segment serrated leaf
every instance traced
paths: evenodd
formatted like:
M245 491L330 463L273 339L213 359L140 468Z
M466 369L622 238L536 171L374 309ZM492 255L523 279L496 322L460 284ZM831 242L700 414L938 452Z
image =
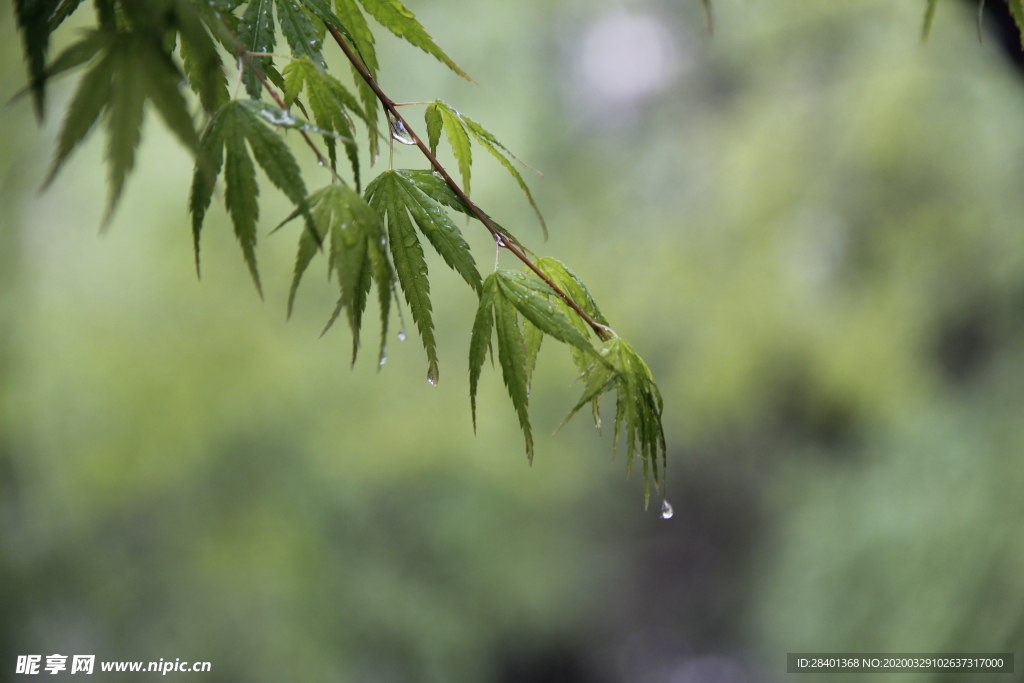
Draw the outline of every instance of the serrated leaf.
M178 88L182 76L176 66L162 53L152 50L143 52L139 57L145 77L144 86L166 125L187 148L194 153L198 147L198 139L191 116L188 111L186 103Z
M529 319L524 319L524 336L526 351L527 386L529 390L532 385L532 377L535 371L536 363L543 340L544 334L542 330L532 323Z
M463 121L456 111L446 106L440 106L438 111L442 120L442 125L459 167L463 183L463 188L466 195L470 196L471 165L472 159L469 135L465 130Z
M461 76L472 82L471 78L440 49L419 22L413 13L409 10L398 0L360 0L365 10L383 26L399 37L430 54Z
M470 286L479 292L481 285L481 276L477 270L469 246L463 238L460 231L442 206L425 194L406 176L400 171L389 171L383 174L389 192L393 194L394 200L406 208L412 216L420 230L452 269L459 273Z
M493 298L493 306L498 345L499 362L502 368L502 376L516 412L525 438L528 460L532 464L534 447L528 411L528 394L526 370L525 342L516 315L516 307L502 294ZM501 289L499 280L499 293Z
M336 14L347 32L353 39L355 49L364 65L374 78L379 67L375 51L375 38L355 0L334 0L334 6Z
M321 68L327 68L321 52L322 42L309 16L297 0L276 0L277 16L282 32L291 48L293 55L297 58L306 58Z
M54 78L88 62L108 43L110 38L109 34L99 31L89 31L82 40L78 41L67 48L46 67L43 77L44 85ZM11 101L16 101L33 90L34 83L31 82L12 96Z
M428 143L432 154L436 155L441 132L443 127L443 121L441 116L440 109L437 103L432 103L426 106L424 115L428 137Z
M276 43L276 35L273 14L274 0L250 0L238 25L238 34L247 52L262 53L273 53ZM243 75L243 80L250 97L257 99L261 96L262 85L253 69L262 74L273 63L271 57L250 57L247 61L247 67Z
M43 184L44 188L49 185L71 152L85 137L99 118L111 95L114 60L112 53L108 50L83 76L67 108L50 170Z
M318 250L328 229L317 220L316 207L330 188L330 187L316 191L307 198L307 203L311 208L311 212L314 216L314 228L317 232L319 239L315 238L309 229L300 231L298 252L295 265L287 303L287 316L291 316L297 291L304 273ZM292 220L300 214L300 210L294 210L275 230Z
M225 146L224 174L225 178L225 204L231 218L235 233L242 249L244 258L256 287L262 298L263 295L255 256L256 236L256 225L259 214L258 201L259 187L256 181L255 167L245 144L244 121L236 114L223 121L223 135ZM236 107L235 112L241 111Z
M551 257L542 257L535 260L535 265L578 305L597 322L605 326L609 325L608 321L600 310L586 286L576 273L563 263Z
M426 195L441 205L454 209L477 220L477 214L464 202L458 197L441 176L431 171L423 170L402 169L395 172L406 177L412 182ZM507 242L523 247L518 239L484 212L493 225Z
M404 203L398 195L394 173L385 172L367 186L365 194L368 202L386 222L388 234L388 242L398 279L423 342L428 359L428 378L435 384L438 380L438 362L432 317L432 309L429 294L428 270L420 244Z
M1009 9L1021 37L1021 41L1022 49L1024 49L1024 0L1008 0ZM931 0L932 4L937 0Z
M481 371L491 343L493 323L493 298L498 295L495 275L491 274L483 283L479 303L472 330L469 350L470 392L473 427L476 433L476 399Z
M49 20L49 28L51 32L55 30L69 17L74 13L81 4L83 0L61 0L59 5L53 12Z
M211 202L216 179L220 173L223 165L223 131L222 120L226 106L217 111L207 126L201 138L193 178L190 195L190 212L192 216L192 226L196 269L198 275L200 266L199 256L200 250L200 237L206 212Z
M242 48L236 30L232 30L226 23L237 24L237 19L231 12L238 3L223 0L210 4L194 4L185 0L178 0L177 5L179 21L178 28L181 39L180 51L186 75L191 87L198 95L205 111L212 115L229 97L223 65L214 37L232 45L228 52L235 54ZM193 8L197 11L186 11Z
M306 200L307 194L300 170L293 156L281 137L267 128L264 124L266 120L258 114L252 101L243 100L232 104L238 113L238 120L252 149L253 155L271 182L287 196L296 207L300 209L307 220L307 225L311 228L313 223Z
M515 158L501 142L492 134L475 121L464 115L459 116L465 123L468 130L479 143L498 160L513 177L524 193L540 222L545 239L549 236L545 220L526 183L519 172L508 158L502 152L506 153Z
M365 116L357 100L335 79L329 75L316 69L314 65L306 59L293 61L284 71L286 87L286 104L291 105L304 89L307 93L307 97L317 126L342 139L353 170L353 176L357 190L360 188L360 172L357 146L354 141L354 126L346 110L354 111L360 118ZM325 134L324 139L327 146L332 168L336 171L336 147L334 139Z
M528 320L542 331L558 340L587 352L596 353L586 335L574 326L569 317L556 305L558 298L554 291L545 283L535 276L515 271L498 271L498 284L506 299Z
M49 46L49 38L52 30L50 20L58 6L58 0L15 0L14 5L16 21L21 34L25 57L28 66L30 87L32 91L37 116L41 121L44 112L46 58Z
M141 138L141 128L146 97L146 84L142 75L138 71L139 59L130 42L119 40L116 50L112 51L114 58L111 90L106 121L108 144L107 150L109 195L104 223L108 222L119 199L127 176L133 168L135 152Z

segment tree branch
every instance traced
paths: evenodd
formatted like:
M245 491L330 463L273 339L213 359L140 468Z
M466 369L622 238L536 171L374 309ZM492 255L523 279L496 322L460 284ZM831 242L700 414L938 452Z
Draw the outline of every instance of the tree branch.
M533 263L517 245L508 240L481 209L471 200L443 167L429 148L413 130L399 112L396 103L385 94L362 62L337 28L325 22L326 27L355 69L374 92L389 115L402 124L417 146L433 167L453 191L491 233L499 247L503 247L511 252L549 286L573 311L579 315L601 340L607 340L614 336L610 328L597 322Z

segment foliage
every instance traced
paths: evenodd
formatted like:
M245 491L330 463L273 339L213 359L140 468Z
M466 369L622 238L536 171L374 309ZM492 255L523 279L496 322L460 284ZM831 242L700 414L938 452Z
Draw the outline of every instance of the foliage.
M584 395L569 417L590 403L599 428L598 402L605 393L616 392L615 437L625 433L628 470L637 454L643 461L646 500L651 482L658 488L666 463L661 398L645 362L610 328L580 279L560 262L546 257L533 262L521 242L470 200L473 141L500 163L522 190L547 236L547 224L509 149L478 122L440 100L424 104L428 144L423 143L378 84L375 39L365 15L470 81L469 77L438 45L400 0L196 0L93 0L97 25L53 60L47 62L51 34L82 5L81 0L17 0L15 8L29 72L28 89L42 118L47 84L55 76L78 68L85 71L66 112L48 183L101 118L107 127L109 182L108 220L117 205L140 142L144 107L150 100L170 129L196 157L189 205L198 273L202 229L219 179L223 175L224 202L256 290L263 296L257 257L260 189L256 166L296 207L282 225L299 216L303 219L288 306L290 314L301 278L318 252L326 246L328 275L336 277L340 294L328 328L344 310L353 336L353 363L359 347L362 321L373 285L377 288L382 334L379 361L383 365L391 295L400 286L426 352L428 381L437 384L439 365L426 257L420 235L480 297L470 356L470 395L475 427L476 393L492 329L496 330L502 374L525 437L527 456L532 463L534 448L528 409L529 385L544 336L567 345L583 381ZM370 163L377 159L381 136L377 122L382 108L390 129L389 141L418 146L432 167L428 170L388 169L367 184L364 192L356 120L365 129ZM484 279L449 209L477 219L496 241L526 265L524 273L497 271ZM293 129L331 175L329 185L310 193L284 134ZM324 41L332 37L353 67L352 90L328 71ZM451 146L463 184L459 186L435 158L442 131ZM230 95L224 62L238 64L246 98ZM204 122L198 131L181 88L186 82L200 103ZM342 145L351 170L351 185L338 173L337 143ZM323 155L313 137L320 137L328 152ZM277 54L286 45L290 55Z

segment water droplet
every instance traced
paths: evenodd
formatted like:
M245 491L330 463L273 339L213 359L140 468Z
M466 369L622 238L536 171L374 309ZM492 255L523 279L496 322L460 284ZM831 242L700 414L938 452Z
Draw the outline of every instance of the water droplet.
M436 372L434 368L429 368L427 375L427 379L428 383L432 386L437 386L437 377Z
M317 163L318 163L318 165L322 167L326 165L322 159L319 159Z
M499 237L496 237L496 246L500 248L506 246L501 236L497 236Z
M408 338L404 329L400 329L398 332L397 336L400 341L404 341Z
M379 362L379 366L383 366L386 362L387 358L387 351L385 346L384 348L382 348L380 357Z
M407 145L416 145L415 141L410 134L401 120L397 119L392 119L390 125L392 138L399 143Z
M661 511L661 519L670 519L674 516L674 511L672 506L667 500L663 500Z

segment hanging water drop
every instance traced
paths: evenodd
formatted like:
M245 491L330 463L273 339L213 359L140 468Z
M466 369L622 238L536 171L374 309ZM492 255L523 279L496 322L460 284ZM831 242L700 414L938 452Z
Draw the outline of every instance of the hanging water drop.
M400 341L405 341L407 338L406 332L405 332L404 328L398 331L397 336Z
M437 376L436 371L432 366L428 371L427 375L427 379L428 383L432 386L437 386Z
M674 511L672 506L667 500L663 500L661 511L661 519L670 519L674 516Z
M387 358L387 351L385 346L381 351L379 362L379 366L383 366L386 362Z
M390 125L392 138L399 143L407 145L416 145L415 141L401 120L397 119L391 119Z

